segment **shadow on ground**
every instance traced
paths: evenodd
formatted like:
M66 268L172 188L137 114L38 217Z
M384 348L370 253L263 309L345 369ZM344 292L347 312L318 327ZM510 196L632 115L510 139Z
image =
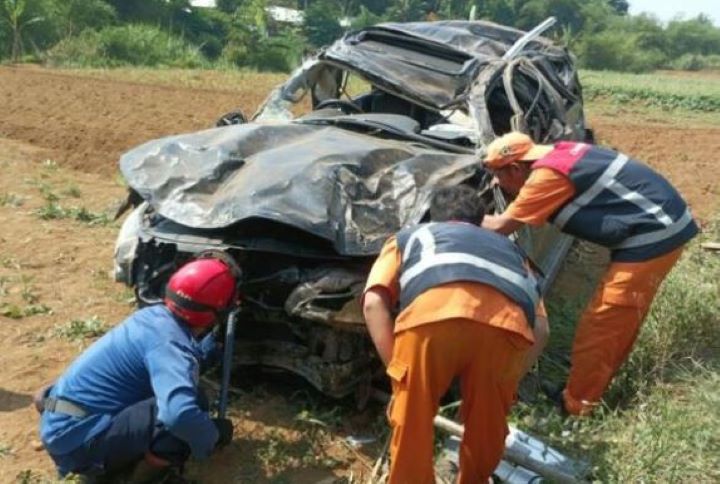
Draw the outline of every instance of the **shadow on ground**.
M9 412L28 406L32 401L32 396L7 390L0 388L0 412Z

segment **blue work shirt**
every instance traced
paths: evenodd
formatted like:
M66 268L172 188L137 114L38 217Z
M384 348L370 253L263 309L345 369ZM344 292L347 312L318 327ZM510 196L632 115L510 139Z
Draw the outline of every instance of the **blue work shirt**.
M212 347L210 335L201 343L194 338L186 325L177 320L163 304L140 309L93 344L79 356L53 386L50 395L68 400L83 407L91 415L81 418L53 412L43 412L41 423L41 437L47 451L54 456L62 456L78 448L109 427L114 415L131 405L155 396L158 410L157 419L173 434L188 444L194 457L201 459L209 456L218 440L217 429L207 413L198 406L198 385L200 364Z

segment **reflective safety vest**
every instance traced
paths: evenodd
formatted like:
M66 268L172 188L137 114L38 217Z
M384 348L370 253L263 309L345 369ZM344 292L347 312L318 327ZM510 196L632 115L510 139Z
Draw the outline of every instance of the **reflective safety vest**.
M398 247L402 256L400 278L400 309L404 310L416 298L428 289L451 282L464 281L486 284L496 289L518 304L524 312L530 325L534 324L536 307L540 297L540 281L528 268L525 255L519 247L506 237L468 223L456 222L443 222L416 225L403 230L397 234Z
M555 145L555 149L545 157L533 163L532 169L547 167L567 176L575 187L575 196L549 218L561 231L604 246L611 249L613 261L635 262L655 258L682 246L698 233L698 228L685 202L675 188L663 177L647 166L615 151L583 143L562 142Z

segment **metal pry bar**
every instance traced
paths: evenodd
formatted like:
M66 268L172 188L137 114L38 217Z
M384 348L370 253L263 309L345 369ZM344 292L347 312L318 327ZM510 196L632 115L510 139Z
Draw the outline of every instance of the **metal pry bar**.
M235 330L236 323L239 311L239 308L235 308L229 314L226 326L224 346L223 351L222 374L220 389L220 394L218 404L218 418L226 418L228 402L228 395L230 382L233 354L234 350Z

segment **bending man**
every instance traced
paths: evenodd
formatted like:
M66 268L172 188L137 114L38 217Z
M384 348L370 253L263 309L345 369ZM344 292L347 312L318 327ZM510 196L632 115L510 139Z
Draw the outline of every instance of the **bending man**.
M181 467L191 454L198 459L205 459L218 447L228 444L232 438L233 428L230 420L209 418L207 399L199 393L198 384L200 365L212 346L212 334L202 339L236 299L236 275L227 264L216 259L198 259L183 266L171 277L167 287L165 303L139 310L84 351L52 386L42 392L36 403L42 413L40 433L44 446L54 461L61 476L72 472L94 478L131 474L130 482L142 482Z
M484 163L495 175L501 187L516 198L502 215L485 217L482 226L506 235L526 224L540 225L549 220L564 232L609 248L611 252L611 263L579 323L573 344L570 374L560 401L566 412L575 415L587 415L598 403L613 377L628 355L660 284L681 255L684 245L699 232L684 200L668 181L649 167L612 150L583 143L563 142L551 146L535 145L527 135L514 132L497 139L489 145Z
M461 187L442 189L432 200L430 214L435 223L422 224L403 230L386 242L370 273L364 297L363 309L370 335L391 379L393 394L389 417L392 428L390 483L424 484L434 482L433 461L433 420L442 397L456 376L460 377L462 398L461 410L465 431L460 450L460 483L486 482L502 457L507 429L506 416L515 399L518 382L546 342L548 330L543 308L539 311L539 286L519 248L508 239L478 227L484 213L484 206L473 188ZM392 315L397 303L400 311L394 322Z

